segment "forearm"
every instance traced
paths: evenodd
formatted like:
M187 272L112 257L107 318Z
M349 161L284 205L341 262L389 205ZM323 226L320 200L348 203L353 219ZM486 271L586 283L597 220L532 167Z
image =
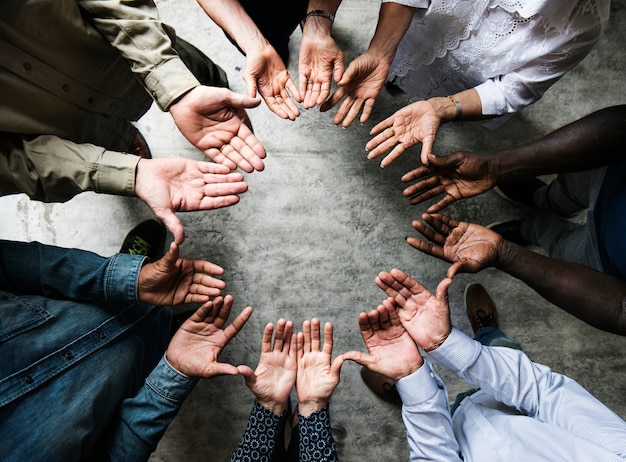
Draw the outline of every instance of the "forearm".
M89 144L78 144L52 136L41 136L27 142L19 135L3 135L0 141L0 175L3 179L0 183L0 194L4 195L24 192L32 199L48 202L64 202L84 191L130 196L134 195L136 167L140 157L106 150L100 147Z
M412 20L415 8L405 5L393 2L383 2L381 6L377 26L373 37L370 43L368 51L387 63L391 64L395 55L398 45L408 29Z
M330 35L333 23L327 18L320 16L311 16L303 23L303 36L316 35ZM336 17L337 11L341 3L341 0L309 0L307 12L318 10L325 11Z
M537 140L520 147L499 152L492 157L497 182L502 182L545 174L562 173L588 170L624 159L626 140L626 104L600 110L567 125Z
M621 335L626 335L626 283L616 278L585 266L544 256L504 240L495 266L505 272L523 281L550 302L594 327Z
M467 121L483 120L492 118L494 116L486 116L482 114L482 106L480 97L478 93L475 89L469 89L449 96L453 97L435 97L428 100L432 105L441 118L441 122L451 122L460 120ZM456 105L454 99L460 106L460 110Z
M243 435L234 452L230 459L230 462L238 462L248 460L252 460L251 457L254 453L254 460L260 462L268 462L273 460L273 456L276 451L280 451L284 452L284 428L286 417L286 413L278 415L255 401L254 405L250 418ZM265 435L261 439L259 435ZM264 437L273 435L273 437Z
M402 400L402 417L406 427L411 461L424 460L442 460L451 461L460 460L460 449L453 432L446 387L434 371L429 360L425 359L423 366L412 374L403 378L395 383Z
M160 20L156 6L152 0L139 0L131 2L120 0L79 0L79 4L86 13L89 20L107 40L128 62L133 72L148 90L162 110L168 110L172 103L199 84L197 80L180 59L173 46L175 31Z
M234 40L245 55L252 53L258 53L266 47L271 46L245 10L237 0L197 0L202 8L212 20Z
M6 241L0 241L0 289L19 294L37 294L52 298L61 298L78 301L113 301L130 304L137 303L137 283L140 270L146 257L119 254L107 259L88 251L50 246L34 242L30 243Z
M125 400L121 405L119 413L119 420L113 428L108 445L108 459L112 461L122 460L145 461L156 448L167 428L178 412L183 402L197 384L198 380L183 375L174 370L163 357L160 362L148 377L143 386L134 397Z
M300 457L300 462L335 462L339 460L337 454L336 445L332 435L329 410L327 405L306 416L304 416L298 412L299 451Z
M454 329L443 345L431 353L431 357L455 373L461 378L507 406L516 409L523 414L549 424L559 427L617 453L623 452L623 436L626 429L623 421L582 387L572 379L553 372L549 367L532 362L522 351L509 348L483 346L457 329Z

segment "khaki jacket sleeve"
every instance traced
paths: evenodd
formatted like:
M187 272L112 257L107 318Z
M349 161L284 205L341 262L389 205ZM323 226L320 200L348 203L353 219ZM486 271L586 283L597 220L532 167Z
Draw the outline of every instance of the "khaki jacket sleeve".
M32 199L47 202L65 202L81 192L90 191L119 195L134 196L136 167L140 159L136 156L112 151L90 144L78 144L53 136L41 136L29 141L18 135L3 135L0 139L0 195L25 193Z
M120 53L129 63L133 72L147 89L161 110L167 111L170 105L187 92L200 84L179 57L174 49L175 31L160 20L156 6L152 0L139 0L131 2L120 0L79 0L79 5L87 13L89 20Z

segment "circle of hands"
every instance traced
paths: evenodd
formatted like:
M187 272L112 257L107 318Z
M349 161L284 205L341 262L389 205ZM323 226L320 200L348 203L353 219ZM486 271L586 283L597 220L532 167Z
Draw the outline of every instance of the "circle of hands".
M462 151L440 158L431 152L441 119L429 101L419 101L405 107L378 124L369 132L374 137L365 145L371 159L382 157L381 167L389 165L413 145L422 142L421 166L403 175L401 181L408 184L403 193L413 205L436 198L423 215L412 223L420 237L407 237L407 243L418 250L451 263L446 276L433 294L417 280L397 269L380 273L375 282L388 296L376 309L359 314L358 325L368 353L348 351L332 360L333 326L326 322L322 331L318 318L303 322L302 332L296 332L292 321L281 319L265 327L257 369L220 363L218 358L225 345L241 330L253 312L248 306L226 327L232 304L232 296L219 296L225 284L217 278L224 270L209 262L180 258L178 245L184 240L184 230L173 212L224 207L236 203L247 187L236 167L246 172L262 171L265 151L245 121L245 109L258 106L261 99L281 118L292 120L301 115L295 103L303 103L305 110L318 105L323 112L342 102L332 122L348 128L357 117L362 124L367 121L388 74L389 64L367 51L344 69L344 55L330 36L303 36L299 59L299 88L295 85L280 57L269 44L258 54L248 55L244 75L248 95L239 95L223 88L196 87L171 106L170 112L183 135L216 163L177 159L175 164L139 161L136 190L174 234L175 241L162 259L145 265L140 272L138 295L141 302L159 305L202 304L173 337L166 355L173 367L188 376L208 378L218 375L242 375L259 403L279 414L285 413L290 393L296 386L301 416L326 406L339 381L341 366L348 359L395 380L414 372L424 363L418 346L427 352L443 344L451 330L447 290L458 272L476 272L499 261L507 251L507 243L499 235L480 225L457 221L439 212L455 201L481 194L496 185L496 169L489 157ZM337 88L331 95L331 80L337 82Z

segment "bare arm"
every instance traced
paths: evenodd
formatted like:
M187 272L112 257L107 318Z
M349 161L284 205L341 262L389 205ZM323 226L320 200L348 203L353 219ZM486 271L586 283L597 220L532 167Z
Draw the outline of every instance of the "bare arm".
M626 283L612 276L582 265L546 257L502 239L495 266L499 269L523 281L550 302L594 327L621 335L626 335Z
M624 159L626 155L626 104L602 109L567 125L537 140L520 147L499 152L492 158L497 182L507 181L544 174L559 173L588 170Z

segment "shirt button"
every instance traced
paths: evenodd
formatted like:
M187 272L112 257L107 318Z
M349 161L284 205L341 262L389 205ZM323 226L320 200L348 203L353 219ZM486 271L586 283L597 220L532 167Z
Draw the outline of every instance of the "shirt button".
M99 335L100 339L106 339L107 337L106 333L104 332L99 332Z
M62 88L65 92L69 91L70 88L68 84L64 84Z
M28 376L23 377L23 381L27 384L31 384L35 381L34 380L31 375L26 375Z
M27 71L30 71L32 68L30 63L27 62L23 64L23 68Z
M67 360L71 360L75 357L74 356L72 352L66 352L65 355L64 355Z

